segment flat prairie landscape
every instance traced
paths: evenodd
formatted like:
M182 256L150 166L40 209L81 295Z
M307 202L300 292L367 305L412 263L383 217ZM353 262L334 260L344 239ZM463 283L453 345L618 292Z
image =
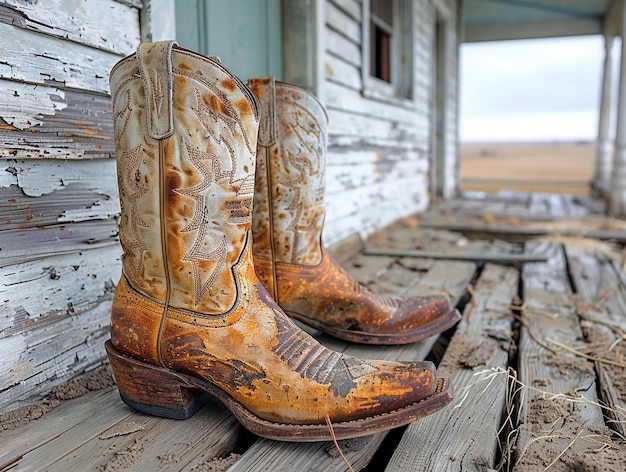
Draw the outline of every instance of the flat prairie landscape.
M587 195L590 190L590 183L593 177L595 154L595 142L547 142L543 143L461 143L461 191L472 190L494 193L502 189Z

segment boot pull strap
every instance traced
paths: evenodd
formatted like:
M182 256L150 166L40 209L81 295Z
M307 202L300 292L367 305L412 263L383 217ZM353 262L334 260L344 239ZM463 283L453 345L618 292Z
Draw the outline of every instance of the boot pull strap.
M272 146L275 141L276 129L275 104L276 90L274 77L261 78L249 79L248 84L259 100L261 109L258 137L258 145L265 147Z
M176 41L161 41L152 43L143 43L138 46L136 57L143 82L147 106L147 134L154 139L164 139L174 134L173 115L173 96L172 49Z

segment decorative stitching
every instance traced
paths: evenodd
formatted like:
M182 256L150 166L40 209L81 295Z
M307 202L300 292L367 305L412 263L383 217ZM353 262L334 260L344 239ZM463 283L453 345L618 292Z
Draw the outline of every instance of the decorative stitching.
M291 220L284 230L292 233L292 242L288 262L296 262L300 256L305 255L310 252L310 247L306 243L306 235L310 234L312 225L310 208L308 218L304 216L304 208L312 203L319 205L323 205L324 188L316 188L311 203L308 195L303 199L301 195L302 180L309 182L311 178L318 177L321 181L320 171L323 159L323 151L324 147L322 127L316 117L304 107L292 99L276 97L280 104L281 109L292 110L293 120L282 120L296 137L297 144L304 147L304 153L300 147L297 154L288 149L284 151L289 167L296 170L295 176L290 179L285 178L288 174L279 159L277 163L281 179L279 184L289 188L293 196L291 202L286 208L291 214ZM300 248L303 240L305 244ZM316 244L316 240L311 243Z
M121 137L125 132L127 125L133 110L133 108L131 105L131 97L130 90L126 90L126 101L123 108L115 113L115 139L118 144L121 140ZM120 120L122 123L121 128L119 124Z
M141 213L138 208L138 199L147 193L148 189L140 185L141 181L140 167L142 163L141 159L142 149L140 145L128 151L121 151L120 154L122 181L120 187L120 191L121 195L120 202L122 206L127 202L131 205L128 212L122 211L122 215L128 215L128 220L129 232L124 230L120 231L120 241L126 249L125 254L129 269L131 269L135 276L139 275L143 262L144 254L148 247L142 238L137 227L149 227L142 218ZM126 236L130 232L131 238Z
M221 100L221 104L228 112L217 115L204 102L197 88L195 89L196 101L196 108L191 108L194 112L207 131L212 135L210 130L213 128L205 118L207 114L217 125L218 119L224 122L229 129L234 137L236 133L236 127L238 126L247 148L253 156L256 150L253 150L245 129L241 120L233 117L238 117L239 113L233 106L227 94L218 88L213 84L203 79L184 70L176 69L176 73L187 77L202 84Z
M202 248L206 234L206 224L199 229L199 231L193 245L183 258L183 261L192 262L194 282L194 302L197 306L200 301L215 282L220 273L226 269L227 247L224 235L217 247L208 253L202 252ZM215 261L215 265L208 277L203 282L202 275L207 271L200 268L200 261Z
M280 358L284 362L288 363L300 376L324 385L329 385L335 395L345 398L356 385L354 379L375 373L378 369L358 359L344 355L328 349L318 343L303 332L297 330L284 314L276 313L278 345L272 349Z

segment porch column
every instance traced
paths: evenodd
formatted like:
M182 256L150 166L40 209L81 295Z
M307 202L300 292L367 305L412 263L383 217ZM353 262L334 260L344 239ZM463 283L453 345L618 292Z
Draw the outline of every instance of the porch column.
M611 173L613 161L613 143L609 137L610 127L611 105L612 73L613 64L611 51L614 43L614 36L605 34L605 53L600 107L597 143L594 182L594 187L603 194L608 191L608 187L611 180Z
M621 217L626 216L626 47L624 39L626 36L626 5L622 4L622 9L620 30L620 34L622 39L621 46L621 58L619 80L619 88L617 104L617 116L613 171L609 200L609 213L614 216Z

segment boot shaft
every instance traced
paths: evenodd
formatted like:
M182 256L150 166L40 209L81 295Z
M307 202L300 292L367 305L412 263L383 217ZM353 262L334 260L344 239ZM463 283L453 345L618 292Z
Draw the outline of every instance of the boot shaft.
M173 307L197 311L207 314L222 314L234 309L246 294L246 273L251 272L250 233L258 120L258 102L249 89L214 58L206 57L176 47L173 42L141 44L136 54L121 61L111 71L110 81L112 94L119 191L121 203L120 238L123 249L123 272L131 287L144 295Z
M261 121L258 141L253 224L254 244L253 249L255 258L262 258L276 262L292 263L311 266L319 264L322 260L321 237L324 218L325 167L328 118L320 102L305 90L295 86L275 81L271 78L250 79L248 84L259 100L261 108Z

